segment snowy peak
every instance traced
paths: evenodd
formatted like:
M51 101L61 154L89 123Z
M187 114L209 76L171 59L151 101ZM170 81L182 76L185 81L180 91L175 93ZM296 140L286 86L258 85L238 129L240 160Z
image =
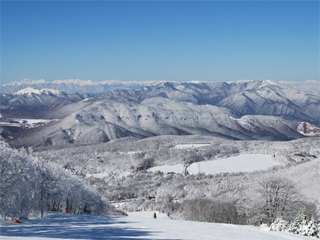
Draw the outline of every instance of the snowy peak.
M278 86L279 85L275 82L271 80L263 80L263 83L266 85L274 85Z
M36 89L31 87L27 87L13 93L0 94L0 109L23 110L21 109L28 110L38 110L51 109L56 107L63 106L76 102L83 100L85 97L81 95L77 94L67 94L62 91L54 89L46 89L48 88Z
M228 83L233 90L234 92L241 91L257 90L261 88L266 88L275 86L277 87L281 87L280 85L275 82L271 80L239 80L235 82L228 82Z
M62 95L65 94L61 91L53 89L36 89L29 87L28 87L13 93L16 95L30 95L34 94L39 95Z

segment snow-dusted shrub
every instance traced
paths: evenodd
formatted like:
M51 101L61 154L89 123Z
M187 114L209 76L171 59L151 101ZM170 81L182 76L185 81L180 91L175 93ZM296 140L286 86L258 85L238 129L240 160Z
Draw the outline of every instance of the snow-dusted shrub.
M300 214L290 223L282 218L284 217L278 217L270 226L270 231L285 231L305 236L310 236L320 238L320 226L319 222L312 218L308 220L307 216L303 214Z
M287 221L282 217L277 217L274 222L270 225L270 231L286 231L288 226L289 222Z
M308 220L306 215L302 214L300 214L294 221L287 226L287 231L297 234L305 236L312 236L320 238L320 227L319 222L314 219L312 219Z

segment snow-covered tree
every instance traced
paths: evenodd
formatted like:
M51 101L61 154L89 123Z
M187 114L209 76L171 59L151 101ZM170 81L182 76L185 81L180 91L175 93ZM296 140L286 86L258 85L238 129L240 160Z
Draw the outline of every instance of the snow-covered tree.
M282 217L278 217L270 226L270 231L285 231L305 236L310 236L320 238L320 223L313 218L309 219L308 218L307 216L302 213L301 213L291 222L287 221Z
M105 212L107 205L99 194L86 186L81 180L64 169L59 168L51 163L46 163L41 159L30 156L24 151L18 151L10 148L7 144L0 140L0 217L5 218L14 218L27 217L32 212L39 212L43 216L44 211L50 210L53 211L62 211L66 209L73 213L101 214Z
M269 225L275 221L279 217L283 217L287 219L291 219L298 213L302 206L302 199L292 182L284 178L279 177L274 175L271 175L264 178L258 182L257 186L247 192L246 196L237 202L237 207L239 214L246 218L246 222L250 224L258 224L261 222L267 223Z
M274 222L270 225L270 231L286 231L288 226L289 222L287 221L282 217L277 217Z
M307 216L303 214L299 214L297 218L294 219L287 227L287 231L297 234L307 236L313 236L319 238L320 238L320 227L319 222L312 218L313 219L308 220Z
M18 151L11 149L7 144L0 140L0 210L0 215L5 218L22 217L27 216L30 212L34 210L34 206L35 184L33 177L36 173L36 169L27 159L19 155Z

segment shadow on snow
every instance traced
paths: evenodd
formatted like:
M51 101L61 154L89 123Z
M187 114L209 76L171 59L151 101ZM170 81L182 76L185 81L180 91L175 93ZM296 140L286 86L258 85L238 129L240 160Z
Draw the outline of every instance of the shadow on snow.
M139 229L126 228L122 226L126 224L125 217L106 216L86 215L77 215L57 213L48 213L44 219L25 220L22 224L1 226L0 235L11 237L35 237L69 239L91 239L95 240L110 239L124 239L122 240L131 239L148 239L148 235L152 240L152 234L158 233L154 231L152 232Z

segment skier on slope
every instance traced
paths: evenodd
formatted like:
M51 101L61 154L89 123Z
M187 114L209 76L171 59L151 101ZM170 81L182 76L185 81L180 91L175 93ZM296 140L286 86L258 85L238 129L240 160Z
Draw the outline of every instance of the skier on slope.
M156 213L156 211L155 213L154 211L153 218L157 218Z

